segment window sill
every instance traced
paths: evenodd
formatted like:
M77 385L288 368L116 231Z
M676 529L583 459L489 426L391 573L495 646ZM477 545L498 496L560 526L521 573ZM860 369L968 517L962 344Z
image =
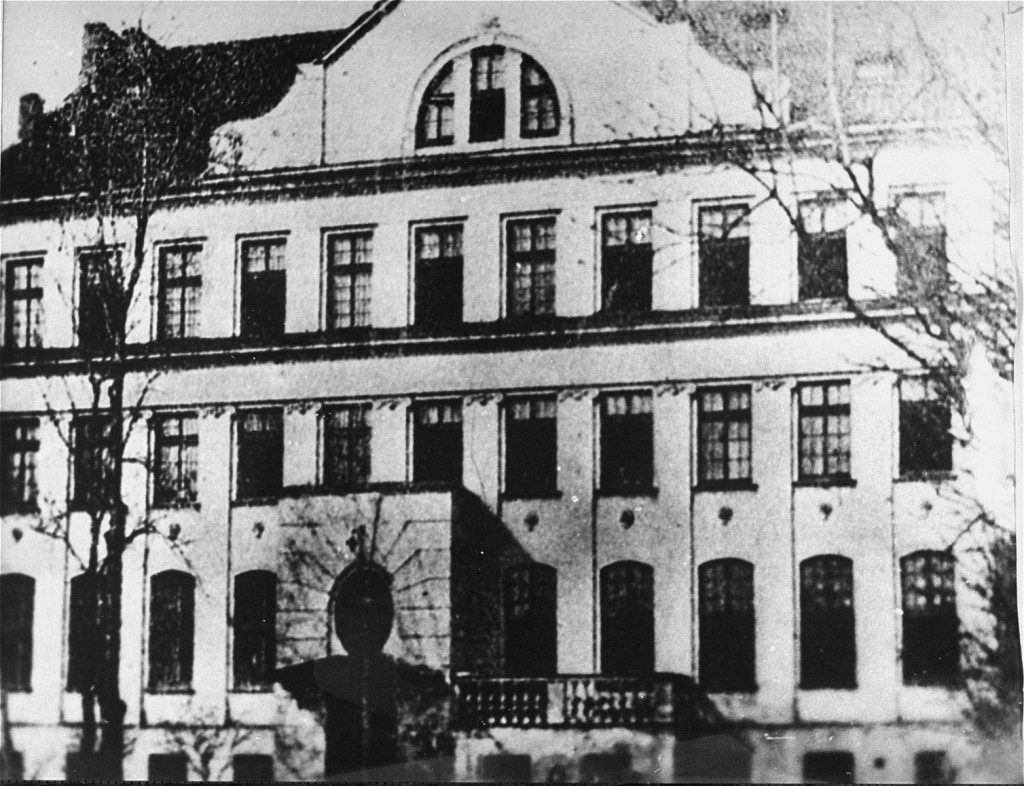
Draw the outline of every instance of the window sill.
M195 690L192 688L156 688L150 687L146 689L146 694L151 696L182 695L195 695Z
M40 511L37 505L31 505L33 506L15 507L0 511L0 516L6 517L9 516L31 516L38 515Z
M32 694L33 692L32 687L9 687L5 686L4 691L9 694Z
M845 476L823 476L821 477L814 477L802 478L793 482L793 488L816 488L839 487L847 487L852 488L857 486L857 481L851 477Z
M694 493L726 491L749 491L753 492L759 490L759 485L748 479L738 479L734 480L712 481L703 481L694 486L692 490Z
M152 510L171 511L185 511L190 510L197 511L201 511L201 503L197 502L182 502L178 503L172 502L162 502L160 503L154 502L152 506Z
M229 689L229 693L233 695L273 695L273 687L268 685L269 686L253 686L249 687L243 686L237 686Z
M859 686L856 683L848 685L838 685L832 686L824 685L806 686L801 684L798 690L811 692L814 691L853 691L857 690Z
M537 500L548 500L561 499L563 496L563 492L556 489L539 489L537 490L509 490L502 492L501 497L504 501Z
M642 497L657 498L660 490L656 487L632 487L629 488L595 489L596 496L603 498L623 498Z
M280 500L280 496L269 496L267 497L256 498L236 499L232 500L231 507L251 507L272 506L277 505Z
M957 476L956 472L949 470L923 470L921 471L909 472L894 478L894 482L935 482L956 480Z
M759 690L759 686L755 685L750 687L731 689L720 689L708 688L706 693L724 696L737 697L755 697Z

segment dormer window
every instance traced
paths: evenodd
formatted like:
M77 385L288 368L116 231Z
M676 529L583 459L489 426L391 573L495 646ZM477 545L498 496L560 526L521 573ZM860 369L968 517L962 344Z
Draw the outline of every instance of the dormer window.
M454 139L454 104L453 73L452 62L444 66L431 83L426 92L420 111L418 130L418 146L451 145Z
M487 47L475 50L472 55L472 73L469 140L473 142L486 142L499 140L504 137L506 103L505 99L504 78L505 50L500 47Z
M560 123L560 116L557 94L546 72L529 56L523 54L521 73L521 115L520 133L523 138L553 136L558 134Z

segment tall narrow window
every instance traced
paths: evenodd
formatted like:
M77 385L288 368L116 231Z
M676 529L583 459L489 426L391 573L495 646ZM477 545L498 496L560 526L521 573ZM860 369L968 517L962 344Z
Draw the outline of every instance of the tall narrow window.
M283 469L283 426L281 409L240 411L237 418L237 472L236 499L243 501L273 498L279 495L282 487Z
M193 672L194 624L194 599L195 579L189 574L174 570L168 570L152 576L151 581L149 632L149 689L155 691L168 691L183 690L191 688Z
M76 418L73 424L73 472L74 478L73 507L80 510L88 510L108 503L115 491L111 486L113 469L112 462L113 449L120 435L115 433L112 418L102 415L89 415Z
M517 497L550 494L557 490L557 403L554 397L511 399L505 410L505 491L508 496Z
M323 412L324 451L323 456L323 479L325 488L329 490L340 490L368 483L370 476L370 444L371 432L368 420L369 406L365 404L328 407Z
M483 47L472 51L472 71L469 142L485 142L498 140L504 138L506 105L504 83L504 58L505 50L501 47Z
M32 677L35 580L27 575L13 573L0 576L0 649L0 678L4 690L11 692L27 692L31 690Z
M96 629L95 622L98 618L97 610L100 602L96 589L95 577L85 572L72 578L69 584L68 667L66 689L71 692L81 692L91 684L95 675L89 673L89 667L93 664L91 655L97 648L91 637Z
M511 317L522 317L550 315L555 314L555 252L556 246L555 219L551 217L509 221L507 226L509 278L508 293L508 312Z
M816 783L855 783L854 760L853 754L847 751L814 751L805 754L803 760L803 783L811 784Z
M286 241L282 238L252 239L242 241L240 246L242 269L240 326L241 336L268 339L282 337L285 331L286 282L285 257Z
M124 328L124 311L126 307L123 274L120 249L91 249L78 252L79 274L79 289L77 337L79 346L91 352L110 350L118 339L118 335Z
M2 489L0 487L0 513L5 514L31 512L37 509L36 465L39 448L39 418L4 418L0 423L0 451L3 463Z
M557 94L545 70L527 55L522 55L521 80L521 100L520 135L524 138L555 136L559 133L560 123L560 112Z
M906 378L900 382L900 415L899 419L900 475L907 476L929 472L949 472L952 468L952 451L951 416L949 402L940 393L935 383L925 379Z
M461 403L456 401L418 403L413 412L413 480L419 482L439 482L462 483L462 456L463 448Z
M849 383L845 382L805 384L799 387L799 474L800 480L840 480L849 479L851 454L850 431L850 408Z
M434 78L426 90L420 109L417 131L417 144L422 147L451 145L454 140L454 92L452 63L447 63Z
M845 217L839 205L825 198L803 202L798 206L803 229L798 241L799 300L805 300L847 297L848 281Z
M726 485L735 482L749 481L751 477L751 419L749 386L705 391L700 392L698 398L698 477L700 485L713 486L717 484Z
M702 207L699 212L699 304L704 307L725 306L742 306L749 304L749 267L750 245L748 217L749 207L743 204Z
M155 507L162 508L194 505L197 500L198 454L198 418L193 414L174 414L155 417L153 426L154 440L154 482L153 503Z
M601 594L601 667L604 674L640 675L652 673L654 669L654 593L653 568L647 564L630 561L623 561L606 566L600 571Z
M959 622L956 606L955 579L955 560L951 554L933 551L919 551L900 559L902 588L903 664L903 681L909 685L952 685L959 673L960 652L959 641Z
M415 238L416 261L415 280L415 322L419 325L456 324L462 322L463 304L463 259L462 246L463 230L462 225L447 225L417 228Z
M276 595L277 579L273 572L256 570L236 575L234 586L234 605L233 626L234 630L233 661L234 687L238 689L268 689L272 684L276 658Z
M30 259L14 259L6 262L5 299L5 350L10 351L33 349L42 346L41 333L42 291L41 277L43 260L39 257Z
M706 563L700 567L699 606L699 677L701 685L711 692L727 692L750 691L755 690L755 629L753 567L749 562L737 559L722 559Z
M601 415L600 454L601 480L601 492L605 494L649 494L653 486L653 464L654 434L651 394L642 392L608 394L600 399Z
M652 295L653 253L650 210L640 212L605 215L603 219L602 246L602 308L607 311L643 313L651 310Z
M168 784L173 783L186 783L188 776L188 759L186 754L181 752L170 753L150 754L148 758L148 767L147 778L148 782Z
M371 231L327 235L327 324L329 330L340 330L352 327L370 326L371 302L372 246L373 236Z
M890 208L893 226L896 230L897 260L897 287L899 294L913 298L925 298L942 292L948 286L947 237L945 218L945 195L940 192L905 191L894 195Z
M553 676L557 671L557 572L555 568L537 563L530 563L507 569L505 573L505 673L510 676Z
M202 246L197 244L161 247L159 253L160 277L160 288L158 314L158 338L165 341L193 337L199 335L199 316L202 279L200 265Z
M800 601L801 619L800 624L801 688L856 688L856 649L853 592L853 564L850 559L835 555L821 555L804 560L800 567L801 586Z

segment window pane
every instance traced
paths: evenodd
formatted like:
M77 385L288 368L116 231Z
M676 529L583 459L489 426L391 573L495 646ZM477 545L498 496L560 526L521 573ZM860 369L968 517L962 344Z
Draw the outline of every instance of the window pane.
M276 659L276 575L268 571L250 571L236 576L234 588L234 613L233 617L234 635L233 653L234 683L236 688L269 688L272 683Z
M853 575L852 560L834 554L809 558L801 564L800 627L801 687L806 689L821 688L851 688L856 686L856 653L853 599Z
M194 623L194 598L195 578L180 571L169 570L155 575L151 580L149 661L149 686L151 690L173 690L190 688L192 680Z
M12 692L26 692L31 690L32 684L34 608L35 580L27 575L11 573L0 576L0 678L4 690Z

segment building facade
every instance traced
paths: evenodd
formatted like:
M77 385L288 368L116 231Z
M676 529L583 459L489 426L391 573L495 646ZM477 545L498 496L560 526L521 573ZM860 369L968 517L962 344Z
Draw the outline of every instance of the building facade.
M958 687L960 624L978 611L963 587L961 554L949 547L963 523L944 488L966 455L907 355L853 314L846 297L873 309L898 288L897 264L866 217L829 198L831 171L821 160L804 161L778 201L748 172L718 160L722 129L738 138L764 126L750 77L708 54L686 25L665 25L625 4L588 4L586 45L574 46L581 11L570 4L382 3L299 65L281 101L258 116L221 124L210 143L210 166L189 191L167 195L149 220L141 294L133 301L130 340L139 353L127 386L141 417L129 438L125 488L132 519L152 526L125 554L121 684L131 741L125 778L321 778L327 749L349 743L289 691L276 670L345 652L330 621L335 577L366 553L391 576L395 624L383 651L398 662L440 673L450 692L440 723L450 739L438 776L475 780L569 778L938 781L987 773L964 723L967 701ZM90 532L75 503L87 495L105 430L88 409L88 378L77 349L90 339L89 261L98 244L94 222L49 213L47 199L13 197L4 204L3 667L9 740L27 777L62 778L72 765L80 728L75 603ZM977 145L888 136L872 187L905 205L925 231L940 218L948 255L966 265L992 265L992 197ZM703 701L730 723L722 752L679 730ZM133 228L110 226L101 254L132 248ZM794 232L787 205L810 215L806 237ZM66 521L57 539L39 530Z

